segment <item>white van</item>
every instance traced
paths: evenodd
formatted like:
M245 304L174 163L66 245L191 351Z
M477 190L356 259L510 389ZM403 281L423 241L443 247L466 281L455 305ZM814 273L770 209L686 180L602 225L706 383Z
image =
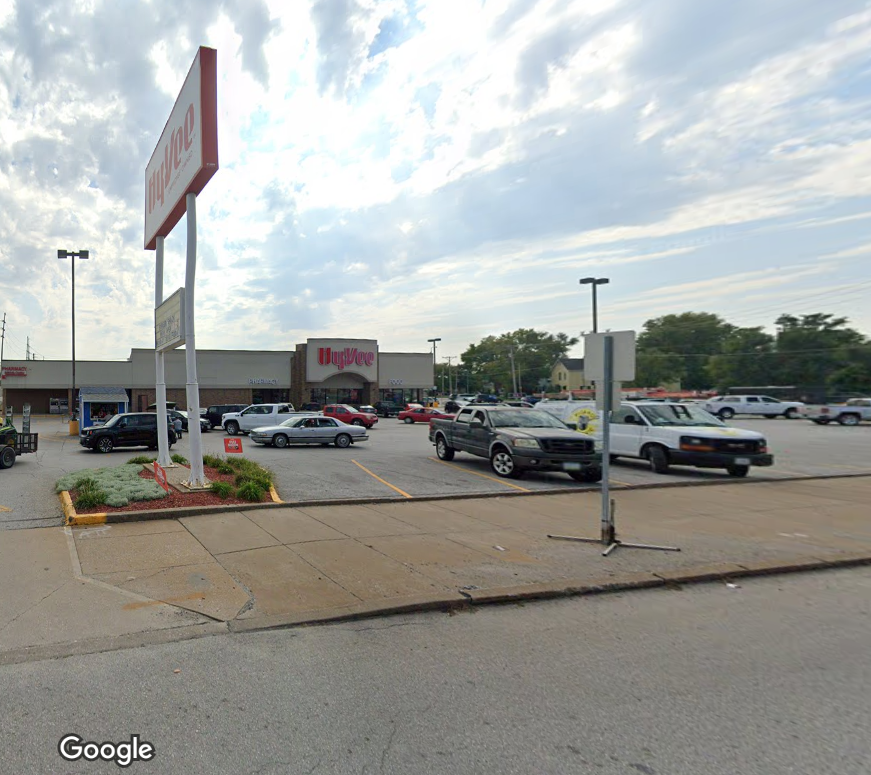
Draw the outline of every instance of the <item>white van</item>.
M666 473L673 464L706 468L724 468L731 476L745 477L752 466L773 466L773 455L768 452L766 439L758 432L730 427L697 405L675 402L624 403L612 414L610 438L611 459L622 457L646 459L655 473ZM596 435L601 434L601 417L593 402L563 401L537 407L557 416L570 427L574 426L580 432Z

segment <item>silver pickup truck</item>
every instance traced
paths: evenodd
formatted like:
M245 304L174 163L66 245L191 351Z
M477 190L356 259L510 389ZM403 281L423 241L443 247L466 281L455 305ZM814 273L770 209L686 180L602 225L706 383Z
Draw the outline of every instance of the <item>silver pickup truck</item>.
M461 409L452 419L431 419L429 427L429 439L435 445L438 458L444 461L452 460L456 452L461 451L489 459L493 471L498 477L518 479L527 471L563 471L578 482L598 482L602 479L601 455L596 448L596 439L573 431L550 414L532 409L503 406L470 405Z
M817 424L825 424L836 422L842 425L853 426L858 425L863 421L871 421L871 398L854 398L840 404L818 405L807 405L803 411L803 416Z

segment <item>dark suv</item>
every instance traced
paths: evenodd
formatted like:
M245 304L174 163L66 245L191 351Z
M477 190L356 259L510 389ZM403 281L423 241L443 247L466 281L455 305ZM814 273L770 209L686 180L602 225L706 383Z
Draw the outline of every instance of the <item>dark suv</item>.
M377 401L374 405L377 414L385 418L396 416L405 409L404 405L390 401Z
M225 405L211 405L207 408L206 417L212 429L222 426L222 418L223 414L231 412L240 412L246 408L249 404L229 404Z
M124 413L115 415L104 425L84 428L79 441L82 446L92 450L107 453L116 447L130 447L143 446L153 449L158 449L157 413ZM171 419L167 417L168 425L168 439L170 447L178 440L172 427Z

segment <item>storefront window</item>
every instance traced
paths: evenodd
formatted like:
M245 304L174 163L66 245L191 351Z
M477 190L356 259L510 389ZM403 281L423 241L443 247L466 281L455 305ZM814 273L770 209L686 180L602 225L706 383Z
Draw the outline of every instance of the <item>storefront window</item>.
M312 389L310 392L310 402L324 405L338 403L345 403L353 405L359 405L362 401L362 389L339 388L335 389Z

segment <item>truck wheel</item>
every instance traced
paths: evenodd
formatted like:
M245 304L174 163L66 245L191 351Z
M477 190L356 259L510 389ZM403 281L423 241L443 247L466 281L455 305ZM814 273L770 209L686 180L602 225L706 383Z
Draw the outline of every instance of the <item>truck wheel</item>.
M789 420L796 419L799 415L798 409L792 407L785 411L783 415L786 419L791 419Z
M845 426L854 426L859 425L860 421L860 417L858 415L850 413L852 414L843 414L838 417L837 420L838 423Z
M108 453L112 451L114 444L112 438L108 436L102 436L97 442L97 449L102 453Z
M749 472L750 467L746 465L732 465L727 467L727 471L730 476L740 478L746 477Z
M664 448L658 445L652 445L647 448L645 455L653 472L663 474L669 472L669 461L668 456Z
M450 447L443 436L439 435L436 441L436 451L438 459L445 461L450 461L454 459L455 453L454 448Z
M234 421L228 421L225 427L226 432L230 435L237 435L239 432L239 424Z
M568 472L573 480L586 483L595 483L601 481L603 472L601 468L596 467L592 467L577 471Z
M512 457L504 448L500 447L493 452L491 459L491 468L500 478L520 479L524 473L516 467Z
M10 446L5 446L0 451L0 469L7 469L13 466L16 458L16 454L14 448Z
M717 412L717 416L722 420L727 420L733 418L735 413L733 409L727 407L721 409Z
M358 418L353 420L351 424L357 426L363 426L364 424L363 420L362 420Z

